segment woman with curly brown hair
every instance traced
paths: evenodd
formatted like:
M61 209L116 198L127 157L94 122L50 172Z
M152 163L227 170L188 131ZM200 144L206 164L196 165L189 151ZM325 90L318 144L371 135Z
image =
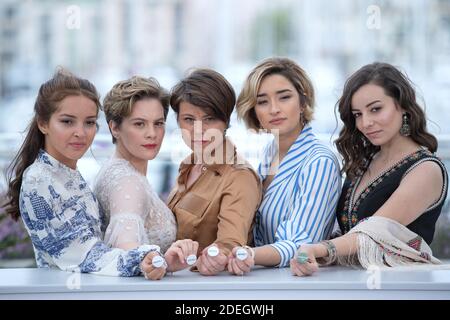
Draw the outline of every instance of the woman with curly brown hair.
M343 159L343 171L347 174L337 211L337 216L342 236L314 245L302 246L297 253L298 259L291 259L291 269L294 274L300 276L309 275L316 271L320 260L326 265L338 260L342 263L358 263L367 268L371 265L384 266L394 266L429 263L437 265L440 261L433 257L429 245L432 241L436 224L446 197L448 188L448 178L446 169L440 159L436 157L437 139L427 131L425 114L416 101L416 95L410 80L395 67L386 63L374 63L362 67L347 80L342 96L338 102L338 110L344 125L336 142L337 148Z

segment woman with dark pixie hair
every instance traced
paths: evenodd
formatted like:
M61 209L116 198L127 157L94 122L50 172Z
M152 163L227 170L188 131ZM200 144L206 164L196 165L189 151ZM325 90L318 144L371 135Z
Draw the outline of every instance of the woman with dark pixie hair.
M336 142L337 148L343 159L343 171L347 174L336 213L340 228L343 235L325 243L301 246L297 255L306 258L299 262L295 259L291 260L291 269L294 274L300 276L310 275L317 270L319 261L325 264L330 264L338 260L344 264L360 263L365 268L372 265L381 266L399 266L413 264L437 264L441 262L433 257L429 245L433 239L436 222L441 212L448 189L448 178L446 169L440 159L435 156L437 145L437 139L427 131L425 114L416 101L416 95L410 80L395 67L386 63L375 63L364 66L354 73L346 82L342 96L338 102L338 109L343 127Z
M259 179L249 164L237 154L235 146L225 135L235 104L235 94L233 88L221 74L209 69L199 69L192 72L172 88L170 104L177 116L177 121L182 132L183 140L193 152L180 165L177 183L168 198L168 206L175 214L177 221L177 239L189 238L199 243L199 258L196 266L202 275L215 275L226 268L231 249L235 246L245 246L252 238L251 232L255 212L259 204L261 193ZM216 253L208 253L209 248L216 249Z
M140 245L128 250L108 247L102 240L101 222L103 218L98 202L77 168L77 163L91 145L97 131L97 117L101 107L97 91L93 84L60 68L53 77L41 85L34 106L34 115L29 126L24 142L9 169L8 201L6 205L7 212L15 218L21 217L30 236L39 268L54 268L66 271L116 276L135 276L143 274L150 279L159 279L160 271L152 267L151 259L158 254L156 246Z

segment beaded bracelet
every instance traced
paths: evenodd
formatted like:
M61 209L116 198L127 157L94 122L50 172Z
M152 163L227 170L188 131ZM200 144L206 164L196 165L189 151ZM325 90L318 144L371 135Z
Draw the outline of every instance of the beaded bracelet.
M321 258L318 258L317 261L321 266L327 266L333 264L337 259L337 251L336 247L332 241L328 240L324 240L319 243L325 246L327 250L329 256Z

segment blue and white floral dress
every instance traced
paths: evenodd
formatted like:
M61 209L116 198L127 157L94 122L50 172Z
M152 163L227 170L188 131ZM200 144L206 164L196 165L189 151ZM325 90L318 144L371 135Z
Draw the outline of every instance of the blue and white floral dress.
M128 251L107 246L102 240L103 216L100 210L96 199L78 170L74 170L64 165L41 149L36 159L24 172L20 195L20 213L32 241L38 267L53 267L68 271L83 272L115 276L135 276L141 273L139 265L142 260L149 251L159 251L159 247L152 245L143 245Z

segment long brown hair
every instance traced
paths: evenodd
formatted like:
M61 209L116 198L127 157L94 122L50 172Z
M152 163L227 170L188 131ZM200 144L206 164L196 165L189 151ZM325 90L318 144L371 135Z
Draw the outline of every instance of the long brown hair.
M19 204L19 198L23 175L24 171L34 162L38 154L39 150L44 148L45 142L45 137L39 129L37 123L48 123L52 115L57 109L59 104L65 97L75 95L82 95L90 99L96 103L98 111L101 107L98 94L94 85L87 80L78 77L72 74L63 68L59 68L51 79L41 85L34 106L34 115L27 129L27 133L24 141L18 152L7 169L7 176L8 186L6 203L2 206L6 208L6 213L11 215L16 222L20 215Z
M386 95L394 99L395 103L405 111L408 117L411 131L410 138L418 144L427 148L432 152L436 152L438 144L436 138L426 130L426 117L424 112L417 102L414 88L412 83L409 78L395 67L387 63L376 62L371 64L364 66L358 70L346 81L342 95L336 104L342 121L344 125L340 132L339 136L335 142L337 149L343 158L343 170L349 178L354 178L362 170L372 154L379 151L380 147L371 144L356 127L355 119L351 111L351 101L354 94L358 89L367 84L374 84L383 88Z

